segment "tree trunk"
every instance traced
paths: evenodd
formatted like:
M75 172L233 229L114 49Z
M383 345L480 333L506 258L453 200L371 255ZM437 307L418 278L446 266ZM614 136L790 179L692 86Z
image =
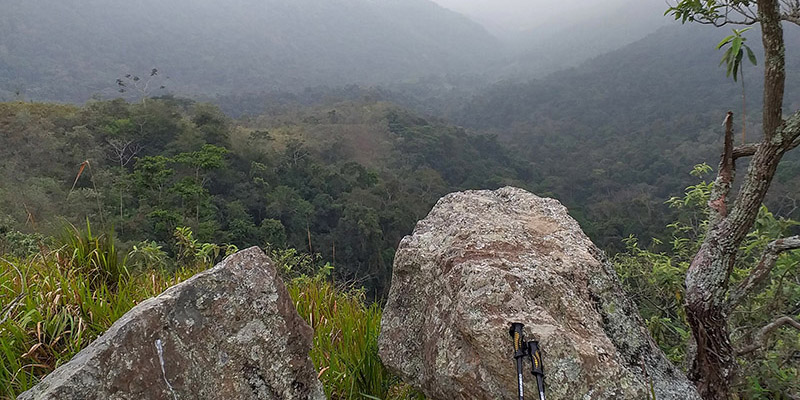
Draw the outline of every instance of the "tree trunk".
M733 152L728 153L729 143L733 141L730 129L726 135L726 150L709 204L711 211L711 226L701 247L692 262L686 277L686 307L688 320L697 344L697 354L691 369L689 376L696 384L703 399L723 400L729 398L728 387L735 375L736 362L729 338L727 322L729 307L727 296L729 288L729 279L735 260L737 250L747 233L751 230L779 163L787 147L781 140L783 135L769 135L772 139L765 139L759 146L751 161L746 177L733 208L727 213L727 198L733 178Z
M705 399L716 399L723 400L729 398L728 386L734 374L735 361L733 349L730 342L727 321L727 309L724 299L724 294L714 290L706 290L706 285L699 283L727 278L721 277L705 276L706 279L697 279L696 283L690 283L690 279L687 275L687 286L686 305L688 322L692 329L697 351L688 377L696 384L699 394ZM714 245L710 244L702 246L690 267L695 270L708 270L725 271L734 260L732 256L718 253Z
M729 112L725 121L725 145L716 180L709 200L711 228L689 268L686 279L686 301L687 319L692 330L696 345L696 353L690 368L689 378L696 384L699 394L705 399L728 399L728 383L733 375L735 362L727 326L727 312L726 293L729 271L735 259L735 246L731 246L726 221L728 216L727 199L734 176L733 135L733 114Z
M764 105L763 118L763 139L755 152L733 207L729 210L729 196L735 168L735 151L733 147L732 114L728 114L726 121L725 147L717 178L709 200L710 214L710 224L708 232L686 275L686 304L687 318L697 345L697 353L690 368L689 377L696 385L700 394L704 399L724 400L730 398L730 385L736 374L736 359L730 340L727 322L730 306L727 298L730 277L736 258L737 249L746 235L751 229L784 152L789 149L796 136L795 133L783 132L782 106L785 76L783 32L780 19L780 5L778 0L759 0L758 13L762 28L762 38L765 49Z

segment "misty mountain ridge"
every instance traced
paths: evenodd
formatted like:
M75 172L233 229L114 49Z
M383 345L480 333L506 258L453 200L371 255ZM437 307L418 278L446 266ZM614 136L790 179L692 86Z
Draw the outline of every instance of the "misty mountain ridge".
M550 73L577 66L594 57L622 48L643 38L671 22L671 18L662 16L667 5L660 1L624 0L587 8L594 12L586 13L563 14L558 18L544 22L537 27L519 32L507 33L504 37L512 57L501 73L502 77L519 79L538 78Z
M105 97L117 95L114 80L126 74L146 74L154 67L170 77L165 90L184 95L210 95L246 90L297 90L312 86L397 82L427 76L471 73L482 70L502 53L500 43L481 26L465 17L426 0L264 0L200 1L180 0L165 2L146 0L110 4L100 0L73 2L42 0L7 4L0 18L0 99L24 98L37 100L84 101L97 93Z
M720 124L728 110L733 110L737 144L741 141L742 110L741 83L728 78L719 63L723 52L715 49L718 43L731 30L703 26L678 24L662 28L650 35L622 48L591 59L581 65L522 83L515 80L501 82L469 99L464 107L450 115L451 120L470 129L495 134L533 164L535 193L553 196L565 203L579 220L626 221L627 215L636 214L642 220L632 224L602 223L588 229L590 236L608 239L606 244L619 245L632 231L642 237L650 237L670 220L662 212L663 202L697 180L688 174L692 166L705 162L715 167L719 161L722 131ZM797 212L790 199L797 197L800 184L800 161L797 153L786 156L778 171L767 205L777 212ZM763 80L763 60L759 59L759 66L743 66L747 97L747 140L754 141L761 136L761 112ZM785 111L800 109L800 54L787 50ZM758 29L745 33L748 44L758 56L763 54ZM800 43L800 29L790 26L785 29L786 43Z
M240 93L295 92L317 86L374 85L438 96L466 97L498 79L524 80L542 77L639 39L670 20L662 16L664 5L653 1L618 0L602 5L587 5L525 31L488 29L463 15L428 0L263 0L199 1L179 0L165 3L149 0L116 4L93 0L72 3L43 0L6 5L0 20L0 100L24 99L82 102L93 96L104 98L124 96L133 101L141 94L120 94L114 80L129 74L145 76L155 67L162 73L146 95L155 96L169 93L203 99Z

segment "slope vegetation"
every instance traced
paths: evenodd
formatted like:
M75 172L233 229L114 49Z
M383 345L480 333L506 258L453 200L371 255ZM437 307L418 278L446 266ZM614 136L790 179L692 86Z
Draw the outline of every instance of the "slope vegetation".
M467 127L497 133L534 164L536 193L550 193L566 203L580 221L595 220L595 227L586 227L591 236L613 244L633 232L648 236L669 220L662 202L694 182L688 173L693 165L705 162L716 167L721 146L720 123L729 109L735 112L737 129L741 127L741 86L726 77L724 69L717 67L722 53L714 49L726 32L702 27L670 26L621 49L593 59L578 67L522 84L515 82L501 83L473 98L452 119ZM796 211L799 164L796 157L784 160L769 205L778 213ZM753 141L760 133L761 69L745 65L745 79L747 96L747 134ZM787 62L786 110L800 109L800 54L789 50ZM759 34L751 30L749 43L759 55ZM800 36L797 28L786 31L787 42L797 42Z

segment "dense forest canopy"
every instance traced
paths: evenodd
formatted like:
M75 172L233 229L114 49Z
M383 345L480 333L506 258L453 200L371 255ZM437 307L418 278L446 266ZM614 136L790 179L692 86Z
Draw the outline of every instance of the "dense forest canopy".
M533 177L528 184L539 194L554 196L566 204L591 236L607 250L615 251L623 248L622 239L631 234L664 238L662 228L673 216L664 202L694 181L688 173L693 165L704 162L714 165L718 157L721 116L729 109L737 113L741 106L741 86L726 77L713 50L721 38L714 29L700 26L678 27L663 28L623 48L595 58L579 66L523 83L509 79L490 85L478 85L468 80L431 80L414 84L373 87L313 88L297 93L268 93L224 96L217 99L222 108L232 115L265 113L270 116L290 109L322 104L334 98L394 102L427 115L441 115L453 122L475 131L493 133L517 156L530 161ZM782 164L768 203L777 214L798 217L796 203L800 162L791 154ZM800 76L800 55L789 53L786 108L800 106ZM748 131L756 132L760 125L760 97L751 94L748 98ZM758 94L763 68L746 66L743 71L748 93ZM800 40L798 29L787 29L787 38ZM754 49L760 49L759 41L752 41ZM447 85L453 88L446 90L436 89Z
M231 121L214 106L166 98L132 105L120 100L88 103L85 107L20 103L0 103L0 122L4 143L0 155L3 186L0 195L3 231L57 232L65 222L77 223L86 219L106 229L113 228L126 249L142 241L153 241L169 249L175 227L190 226L198 240L233 244L241 248L253 245L296 248L335 264L342 279L355 279L382 295L388 282L393 253L399 241L442 195L455 190L510 185L524 186L529 179L528 164L514 157L492 136L471 134L439 121L425 119L386 103L341 103L325 108L310 108L279 116L257 117L237 122Z

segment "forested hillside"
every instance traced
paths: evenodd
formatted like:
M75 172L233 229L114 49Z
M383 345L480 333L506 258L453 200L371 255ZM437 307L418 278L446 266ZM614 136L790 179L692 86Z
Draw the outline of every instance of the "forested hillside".
M524 187L529 180L527 164L515 158L491 136L467 134L463 129L425 119L386 103L342 103L326 108L308 108L279 115L239 121L228 120L215 106L170 98L130 104L121 100L88 103L85 107L46 104L0 103L0 212L3 216L0 245L8 251L31 239L15 231L57 234L67 222L81 226L87 218L97 231L113 229L124 248L152 243L171 249L175 227L191 227L197 240L243 246L258 245L297 249L334 264L341 278L360 281L374 293L382 294L388 282L393 253L399 241L442 195L455 190L513 185Z
M0 21L0 100L32 99L82 102L96 94L104 96L118 95L115 80L128 74L146 77L154 67L160 71L160 79L148 94L158 95L166 93L215 95L244 91L275 90L299 90L309 86L391 82L427 76L479 72L501 53L498 42L475 22L426 0L292 0L177 1L161 2L152 0L112 3L97 0L4 2Z
M725 77L725 70L718 66L721 53L714 49L721 38L720 31L709 28L668 26L643 39L608 54L594 58L580 66L522 83L513 79L487 87L467 79L434 79L401 85L379 87L351 86L339 88L318 87L295 93L237 94L216 98L228 114L279 114L340 99L393 102L429 115L438 115L474 131L496 135L514 155L531 163L531 179L528 183L536 193L553 196L566 204L595 241L611 252L623 249L622 239L632 234L644 237L665 237L662 227L675 217L664 202L693 182L689 172L693 165L702 163L717 164L720 150L721 119L729 109L737 114L736 125L741 126L741 85ZM768 204L777 214L796 217L800 163L795 154L783 161ZM747 131L753 141L759 136L762 68L746 65L744 80L747 97ZM800 106L800 69L800 55L789 52L787 110ZM748 33L751 45L757 52L760 48L757 32ZM800 31L789 28L787 35L800 41Z
M736 113L737 143L741 142L741 85L726 77L724 68L718 67L721 52L714 50L724 32L712 28L687 26L664 28L644 39L618 50L591 60L581 66L522 84L515 82L501 83L472 99L453 119L467 127L494 133L507 142L533 164L535 177L532 184L537 193L551 194L570 206L570 211L583 221L594 221L588 226L592 237L608 246L617 246L623 238L634 232L645 237L656 236L669 218L663 203L693 181L688 174L692 165L704 162L716 166L719 158L722 129L720 125L728 109ZM797 212L795 201L800 193L800 162L796 154L782 163L768 203L778 213ZM747 99L747 131L751 141L760 137L761 69L746 64L744 71ZM800 53L787 51L787 85L786 110L800 108ZM787 30L787 42L800 42L800 30L790 26ZM751 31L749 43L758 54L761 45L757 31Z

